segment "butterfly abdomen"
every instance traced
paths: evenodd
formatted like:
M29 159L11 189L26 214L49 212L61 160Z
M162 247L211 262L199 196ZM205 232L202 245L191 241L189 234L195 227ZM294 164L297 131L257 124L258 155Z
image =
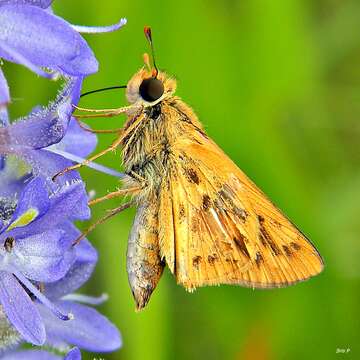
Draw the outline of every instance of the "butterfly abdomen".
M129 283L136 303L137 310L141 310L147 303L161 276L164 266L160 258L159 244L158 239L158 225L157 208L156 203L144 203L138 207L128 242L127 259L127 270Z

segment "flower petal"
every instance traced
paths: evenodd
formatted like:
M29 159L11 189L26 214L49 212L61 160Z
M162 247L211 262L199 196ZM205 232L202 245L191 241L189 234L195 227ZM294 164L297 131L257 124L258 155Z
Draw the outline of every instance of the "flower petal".
M98 257L95 249L85 238L75 247L76 253L76 260L64 278L54 283L47 284L45 291L46 296L51 299L58 299L80 288L90 277L95 267ZM80 232L74 225L69 222L68 224L67 231L71 234L78 236Z
M79 101L81 95L81 91L84 77L82 76L78 76L76 77L68 77L65 85L62 91L61 90L53 104L54 107L57 107L57 111L59 115L59 118L65 120L69 123L74 109L73 105L77 105Z
M15 63L21 64L38 75L41 76L51 79L54 79L59 75L55 73L46 72L43 70L38 66L32 62L26 57L21 53L12 47L10 46L0 38L0 56L11 61Z
M6 79L0 67L0 108L5 104L9 103L10 102L10 98L9 89Z
M86 158L89 154L95 150L97 143L97 138L95 134L88 131L83 130L75 119L71 118L66 134L60 142L56 144L52 145L52 149L54 149L67 152L83 158Z
M104 293L97 297L82 294L76 293L72 293L74 294L69 294L63 297L62 300L71 301L84 304L87 305L97 306L102 304L108 300L109 298L108 294Z
M24 239L17 239L15 245L10 254L8 253L10 265L14 267L28 278L32 280L44 282L53 282L63 278L75 261L75 251L68 240L63 241L64 233L62 230L51 230L44 233L30 236Z
M4 169L5 165L6 158L4 156L0 156L0 171L2 171Z
M81 360L81 353L79 349L75 347L69 351L64 359L65 360Z
M47 179L49 185L53 184L54 188L61 186L73 181L81 180L79 173L76 171L72 171L65 174L57 178L55 183L52 182L52 177L60 171L74 164L73 163L59 155L50 152L46 150L30 150L26 151L21 151L18 155L26 162L31 166L34 174L37 175L41 174L43 176Z
M30 149L39 149L47 147L60 141L66 133L73 109L72 105L77 103L79 99L82 82L82 77L68 79L54 101L49 104L46 108L40 108L36 107L29 115L21 119L10 125L0 128L0 152L5 154L8 153L16 153Z
M9 123L9 118L7 108L3 106L0 106L0 127L7 126ZM0 170L3 170L5 166L5 161L6 161L4 156L0 156ZM0 71L1 73L1 68ZM0 76L1 78L1 74Z
M9 123L9 117L8 112L6 107L0 107L0 127L7 126Z
M84 211L78 211L79 205L85 195L84 184L81 182L77 182L63 187L54 195L50 198L50 206L47 212L42 216L37 218L25 227L16 227L12 229L7 234L15 238L24 238L32 234L40 234L58 227L68 219L78 218L82 219L84 215ZM89 215L88 211L85 215Z
M0 6L7 4L9 4L16 5L14 4L23 5L30 5L37 6L43 8L48 8L51 4L54 1L52 0L0 0Z
M23 288L11 273L0 272L0 301L6 314L8 319L24 338L27 341L35 345L40 345L44 344L46 336L45 332L45 328L39 312L37 308Z
M31 114L22 120L0 129L0 150L4 153L15 153L18 151L29 149L41 149L53 144L61 140L65 134L67 126L66 121L61 121L56 112L48 112L45 110L41 110Z
M7 198L11 200L16 200L26 184L31 177L26 171L26 166L24 166L24 162L13 156L7 156L4 162L4 168L0 172L0 197ZM17 200L15 203L15 206L17 204Z
M69 172L64 175L57 178L55 183L51 180L54 175L65 168L72 165L73 163L59 155L50 152L45 150L30 150L32 151L23 152L19 154L32 168L35 174L41 173L47 178L49 187L50 186L55 190L62 186L75 181L80 181L80 174L76 171ZM90 217L90 210L87 204L87 195L83 186L81 197L78 198L78 202L73 206L70 217L71 215L74 219L85 220Z
M16 271L14 268L12 271L14 275L22 284L33 296L59 319L66 321L73 319L73 315L70 313L65 314L57 307L55 303L51 302L40 290L35 284L28 279L20 272Z
M21 193L18 202L16 209L12 217L11 223L18 221L19 223L19 219L30 210L36 215L32 221L46 213L50 205L49 196L45 181L42 177L36 177L27 184ZM21 221L18 225L21 226Z
M37 7L22 5L2 5L0 15L0 41L36 66L43 66L75 76L92 74L98 70L98 64L91 50L83 38L65 21ZM10 61L17 61L6 51L2 51L0 45L0 56Z
M109 168L105 166L91 161L87 161L86 166L87 167L103 173L106 174L120 178L122 178L126 177L126 175L115 170L111 168ZM46 148L46 150L50 151L55 154L57 154L67 159L77 163L83 163L86 159L82 157L80 157L71 153L60 150L53 146Z
M117 30L124 26L127 22L127 18L123 18L116 24L115 24L107 26L87 26L71 25L74 30L81 33L97 33L112 32Z
M57 343L63 341L67 343L72 344L86 350L96 352L104 352L113 351L121 347L122 343L121 337L118 330L109 320L94 309L83 305L67 301L59 301L54 303L65 312L70 312L74 315L74 319L65 322L58 319L47 309L38 303L39 310L43 318L45 324L47 335L47 343L56 346Z
M43 350L24 350L22 351L13 351L2 356L1 355L1 360L60 360L63 358L56 355Z

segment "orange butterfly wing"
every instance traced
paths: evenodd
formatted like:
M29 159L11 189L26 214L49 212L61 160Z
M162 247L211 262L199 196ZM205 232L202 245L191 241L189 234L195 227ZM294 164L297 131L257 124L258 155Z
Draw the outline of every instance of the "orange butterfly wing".
M321 272L323 268L321 256L310 242L224 153L220 148L199 129L192 136L179 138L172 150L172 158L168 177L164 178L160 195L159 214L159 231L160 251L178 282L188 290L192 290L200 286L220 284L237 284L257 288L283 287L307 279Z

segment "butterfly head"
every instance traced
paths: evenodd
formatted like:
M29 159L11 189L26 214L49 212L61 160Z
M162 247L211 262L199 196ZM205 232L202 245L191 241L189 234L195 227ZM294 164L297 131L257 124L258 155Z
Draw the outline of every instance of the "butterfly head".
M150 63L150 58L148 54L144 54L144 62L145 66L138 71L127 84L127 98L130 103L134 103L141 104L145 106L153 106L160 102L165 98L173 95L176 88L176 81L168 76L163 72L159 71L156 65L154 54L154 50L151 33L151 29L145 26L144 31L145 35L151 47L153 67Z

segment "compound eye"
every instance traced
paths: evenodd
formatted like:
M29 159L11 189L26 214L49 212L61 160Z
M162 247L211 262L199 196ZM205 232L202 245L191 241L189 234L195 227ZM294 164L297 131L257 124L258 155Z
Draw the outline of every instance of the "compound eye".
M149 79L144 79L141 84L139 90L140 95L144 100L148 102L152 102L157 100L162 96L164 92L164 88L163 83L159 80L155 78L147 78Z

